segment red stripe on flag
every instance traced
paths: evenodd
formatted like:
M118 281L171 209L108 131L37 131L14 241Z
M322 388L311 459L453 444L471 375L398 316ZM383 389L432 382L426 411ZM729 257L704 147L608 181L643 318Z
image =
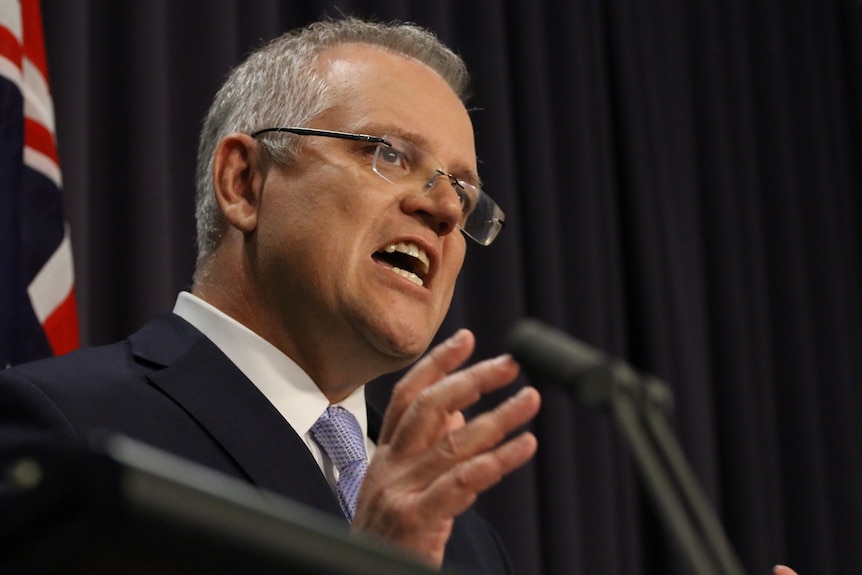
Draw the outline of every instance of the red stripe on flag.
M7 28L0 26L0 56L8 60L16 65L20 70L22 67L23 55L23 51L20 40L13 35Z
M30 118L25 118L25 145L36 150L49 157L59 165L59 160L53 136L46 127Z
M73 288L67 297L44 322L43 327L48 340L55 355L61 355L69 352L79 347L78 318L74 290Z
M39 70L47 82L48 77L47 70L47 61L39 0L21 0L22 28L22 35L24 39L24 52L26 56Z

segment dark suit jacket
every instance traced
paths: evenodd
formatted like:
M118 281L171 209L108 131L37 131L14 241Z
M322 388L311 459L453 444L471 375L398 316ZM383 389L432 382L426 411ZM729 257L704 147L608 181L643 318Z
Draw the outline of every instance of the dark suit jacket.
M344 519L337 500L304 443L272 405L208 338L175 314L163 314L121 343L76 351L62 357L32 363L0 371L0 451L36 441L87 441L91 430L112 430L308 505ZM457 519L446 552L446 565L477 573L505 573L512 572L503 547L491 528L470 510ZM369 408L369 435L374 439L380 427L380 412Z

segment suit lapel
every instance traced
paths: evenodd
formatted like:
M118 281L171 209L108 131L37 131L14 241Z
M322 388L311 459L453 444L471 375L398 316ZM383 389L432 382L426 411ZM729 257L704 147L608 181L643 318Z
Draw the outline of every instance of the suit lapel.
M202 427L247 476L250 481L262 488L291 498L343 518L338 502L303 441L263 395L214 344L189 324L173 314L159 318L151 330L144 329L130 339L136 356L149 362L167 365L163 368L147 375L152 383L175 401Z
M373 405L366 401L367 422L368 434L369 437L376 445L382 428L383 414Z

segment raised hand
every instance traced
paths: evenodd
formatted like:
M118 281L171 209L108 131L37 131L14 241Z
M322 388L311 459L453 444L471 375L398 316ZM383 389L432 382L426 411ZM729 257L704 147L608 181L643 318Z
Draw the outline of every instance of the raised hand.
M512 383L520 368L511 357L505 355L478 363L464 370L456 371L469 357L476 345L473 333L461 330L421 359L395 387L383 424L375 455L370 463L358 500L352 528L382 537L411 552L432 566L440 566L455 517L469 507L479 494L528 461L536 451L537 440L529 431L507 440L506 436L535 417L540 405L540 395L534 388L526 387L494 409L466 422L460 411L477 402L482 395Z

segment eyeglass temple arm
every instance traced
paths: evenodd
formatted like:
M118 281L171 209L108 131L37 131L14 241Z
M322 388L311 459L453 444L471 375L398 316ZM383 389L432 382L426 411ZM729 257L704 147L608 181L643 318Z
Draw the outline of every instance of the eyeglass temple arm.
M285 132L302 135L330 137L358 141L363 141L371 143L382 143L388 146L392 146L389 142L383 138L370 135L318 129L295 127L276 127L272 128L268 128L256 131L251 134L252 137L256 137L265 133L274 132Z

